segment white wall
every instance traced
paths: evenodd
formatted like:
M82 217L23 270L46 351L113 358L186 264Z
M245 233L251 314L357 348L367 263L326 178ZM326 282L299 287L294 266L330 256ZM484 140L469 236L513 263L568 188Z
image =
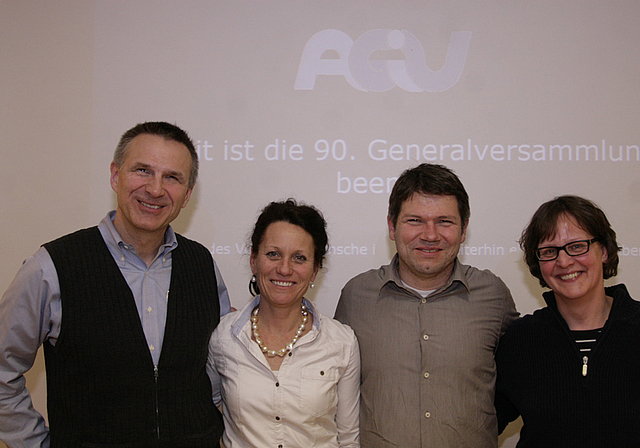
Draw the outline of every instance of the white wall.
M94 223L96 218L90 214L91 197L88 190L92 178L91 167L92 106L94 5L90 2L67 1L46 2L0 0L0 165L3 171L0 181L2 196L0 203L0 225L4 231L0 243L0 290L4 291L24 259L31 254L44 242L77 228ZM33 395L36 407L44 413L46 409L44 365L40 354L34 367L27 375L27 383Z
M270 201L292 196L320 207L329 223L331 244L352 253L331 255L312 297L324 313L332 314L342 285L355 274L386 262L395 251L386 234L386 181L416 163L434 159L456 170L471 196L472 214L464 262L493 270L507 282L522 313L541 307L540 289L530 277L515 246L519 233L539 204L558 194L576 193L594 200L605 209L625 249L618 278L633 291L640 291L637 231L640 195L639 162L634 151L628 161L604 160L576 152L579 145L614 146L614 159L620 146L640 146L637 113L640 71L639 28L640 4L630 1L566 3L514 1L389 2L241 1L0 1L0 122L2 198L0 220L5 231L0 244L0 289L5 290L22 261L42 243L73 230L97 223L115 203L108 182L108 165L120 134L141 120L168 120L184 127L201 147L201 176L191 203L174 225L181 232L214 250L236 307L248 300L248 258L240 253L259 209ZM388 30L384 36L396 49L375 51L370 58L383 69L367 73L367 60L336 70L343 75L317 75L313 90L294 88L310 84L314 66L307 64L307 76L297 76L306 45L318 31L344 39L342 50L356 56L373 30ZM405 81L429 77L424 70L402 67L411 37L424 52L427 66L436 71L457 61L460 69L442 78L450 82L443 92L411 92ZM41 360L28 377L38 408L44 410L44 376ZM375 77L387 80L390 67L398 74L388 90L363 92L357 86L375 90ZM269 160L275 142L303 152L286 153L287 160ZM406 158L399 154L413 144L427 150ZM323 161L324 142L336 143L336 152ZM459 55L445 62L448 49L458 48ZM338 51L328 50L322 58L340 58ZM553 145L565 145L562 161ZM328 42L317 37L318 47Z

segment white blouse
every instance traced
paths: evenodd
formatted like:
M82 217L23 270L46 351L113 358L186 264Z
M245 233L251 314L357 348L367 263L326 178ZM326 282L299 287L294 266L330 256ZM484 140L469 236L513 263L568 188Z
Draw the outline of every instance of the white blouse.
M223 442L226 448L258 447L262 448L359 447L359 405L360 359L357 340L351 328L333 319L323 316L305 299L304 303L313 315L313 328L297 342L292 351L286 355L278 371L272 371L257 344L251 340L251 312L259 302L259 295L240 311L224 316L212 336L209 349L208 372L212 380L214 403L222 405L225 428Z

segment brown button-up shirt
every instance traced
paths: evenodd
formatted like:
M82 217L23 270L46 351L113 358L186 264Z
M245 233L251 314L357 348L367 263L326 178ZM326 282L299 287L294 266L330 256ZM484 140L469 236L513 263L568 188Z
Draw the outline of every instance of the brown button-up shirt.
M398 273L397 254L390 264L361 274L350 280L343 289L336 311L336 318L352 327L359 341L361 356L361 410L360 414L361 446L369 448L448 448L497 448L497 423L494 406L494 390L496 375L494 355L500 337L508 326L518 315L511 295L505 284L495 274L456 262L453 272L447 283L424 299L417 293L403 286Z

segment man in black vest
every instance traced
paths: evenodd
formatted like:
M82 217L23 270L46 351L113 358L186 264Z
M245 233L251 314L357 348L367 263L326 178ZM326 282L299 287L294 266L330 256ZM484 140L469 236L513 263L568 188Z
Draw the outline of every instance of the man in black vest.
M122 136L111 164L111 185L117 196L117 209L107 214L97 227L81 230L48 243L26 261L0 302L0 438L10 447L218 447L223 428L222 418L212 401L211 386L206 367L209 339L219 320L230 308L227 290L208 249L173 232L170 224L188 203L197 177L198 158L192 141L183 130L166 122L149 122L137 125ZM47 376L49 430L40 414L34 410L22 375L31 368L39 345L44 345Z

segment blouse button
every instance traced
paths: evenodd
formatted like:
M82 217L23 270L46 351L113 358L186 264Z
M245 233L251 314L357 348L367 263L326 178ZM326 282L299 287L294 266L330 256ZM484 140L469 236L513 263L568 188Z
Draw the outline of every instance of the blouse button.
M323 376L324 376L325 372L324 371L320 371L320 375Z
M279 382L276 382L275 385L277 387L279 387Z

